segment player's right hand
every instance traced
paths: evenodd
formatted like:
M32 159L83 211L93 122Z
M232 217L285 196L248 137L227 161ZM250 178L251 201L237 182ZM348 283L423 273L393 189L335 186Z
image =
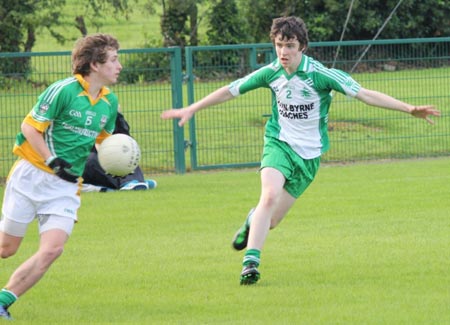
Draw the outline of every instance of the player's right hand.
M56 157L46 164L54 171L54 173L60 178L69 182L76 183L78 180L78 175L76 175L69 169L73 166L70 163L61 158Z
M161 118L164 119L172 119L176 118L179 119L178 125L181 127L192 117L194 113L191 110L187 109L170 109L172 110L167 110L163 112L162 111Z

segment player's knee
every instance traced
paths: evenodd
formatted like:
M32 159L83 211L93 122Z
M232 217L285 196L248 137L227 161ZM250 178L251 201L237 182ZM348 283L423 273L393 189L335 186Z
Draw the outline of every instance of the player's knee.
M17 252L17 248L9 247L11 246L7 246L5 247L0 247L0 258L5 259L12 256Z
M61 256L64 250L63 246L53 246L55 247L50 247L43 249L41 249L40 253L43 265L47 267L51 265L59 256Z
M279 199L279 197L276 192L269 191L265 193L264 194L261 198L260 202L266 209L270 209L276 205Z
M50 250L47 253L50 259L55 260L60 256L61 256L64 250L64 247L62 246L57 246L59 247L54 247Z

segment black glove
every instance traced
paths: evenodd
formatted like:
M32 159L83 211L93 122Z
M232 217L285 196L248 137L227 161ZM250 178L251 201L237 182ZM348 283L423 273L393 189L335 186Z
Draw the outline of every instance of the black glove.
M78 179L78 176L71 172L70 167L71 169L72 165L63 159L56 157L46 164L51 168L52 168L55 174L62 179L68 181L68 182L77 183Z

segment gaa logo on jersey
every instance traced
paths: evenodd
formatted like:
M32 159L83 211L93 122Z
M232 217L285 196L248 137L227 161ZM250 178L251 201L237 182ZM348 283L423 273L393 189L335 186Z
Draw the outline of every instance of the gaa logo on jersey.
M100 127L103 128L104 128L104 127L106 124L108 120L108 117L106 115L102 115L100 122Z
M39 110L39 114L43 114L42 115L46 113L47 112L49 108L49 104L47 103L42 103L41 105L40 103Z

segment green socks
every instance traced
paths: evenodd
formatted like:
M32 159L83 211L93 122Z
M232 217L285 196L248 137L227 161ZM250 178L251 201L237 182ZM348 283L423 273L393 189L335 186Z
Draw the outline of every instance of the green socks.
M255 264L257 268L258 267L260 263L260 254L261 254L260 250L254 249L248 249L245 254L244 256L243 263L242 263L244 267L249 265L250 264ZM255 208L251 209L248 215L244 225L249 229L251 221L253 216L254 209Z
M254 249L248 249L245 254L243 261L243 266L247 266L250 264L255 264L257 268L258 267L260 263L260 254L261 254L260 250Z
M7 307L14 303L18 298L14 293L5 288L0 291L0 305Z

